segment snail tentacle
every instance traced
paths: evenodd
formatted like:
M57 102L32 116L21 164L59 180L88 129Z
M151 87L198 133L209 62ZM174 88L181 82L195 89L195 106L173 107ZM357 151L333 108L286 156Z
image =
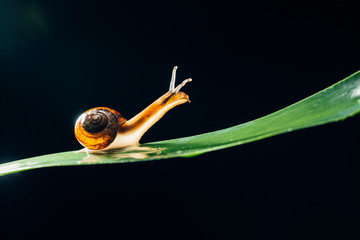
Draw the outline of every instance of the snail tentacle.
M176 87L175 86L176 75L176 71L178 68L178 66L174 66L172 73L171 81L170 84L169 91L176 94L181 89L187 82L191 82L193 80L190 78L186 79L180 84Z
M186 86L184 85L188 82L191 82L192 80L192 78L187 78L189 79L186 79L180 84L171 92L176 93L178 93L180 89L184 86Z
M177 70L178 66L174 66L172 73L171 81L170 84L169 91L173 91L175 88L176 71Z

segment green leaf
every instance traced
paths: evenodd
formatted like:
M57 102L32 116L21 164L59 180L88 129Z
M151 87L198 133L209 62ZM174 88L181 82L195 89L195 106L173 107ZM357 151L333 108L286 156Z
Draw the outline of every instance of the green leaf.
M178 157L192 157L204 153L235 146L287 132L341 120L360 112L360 72L358 72L328 88L292 105L281 110L266 116L249 122L225 129L194 136L150 143L144 144L138 147L134 147L120 150L104 154L94 154L78 153L74 151L65 152L24 159L2 164L0 166L0 175L4 175L21 171L45 167L117 163L145 161Z

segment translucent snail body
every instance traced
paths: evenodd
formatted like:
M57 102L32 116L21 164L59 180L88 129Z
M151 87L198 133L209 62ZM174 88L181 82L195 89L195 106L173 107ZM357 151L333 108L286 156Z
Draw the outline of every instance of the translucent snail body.
M139 142L144 133L164 115L168 111L174 107L187 102L190 102L188 95L183 92L179 91L186 83L192 81L191 78L185 80L175 88L175 77L177 68L175 65L172 74L169 91L167 92L159 98L138 114L128 121L118 112L112 109L104 107L99 107L91 109L83 113L77 120L75 126L75 135L78 141L89 151L105 151L122 148L139 144Z

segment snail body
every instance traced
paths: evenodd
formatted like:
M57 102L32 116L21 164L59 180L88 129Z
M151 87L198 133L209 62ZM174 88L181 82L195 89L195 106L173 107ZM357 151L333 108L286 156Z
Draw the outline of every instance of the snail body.
M167 92L159 98L138 114L128 121L118 112L112 109L105 107L97 107L86 111L78 118L75 124L75 138L84 146L86 151L94 152L99 151L105 151L138 145L141 138L146 131L153 125L168 111L174 107L187 102L190 102L188 95L186 93L179 91L186 83L193 80L190 78L185 80L175 88L175 78L177 67L175 66L173 70L169 91Z

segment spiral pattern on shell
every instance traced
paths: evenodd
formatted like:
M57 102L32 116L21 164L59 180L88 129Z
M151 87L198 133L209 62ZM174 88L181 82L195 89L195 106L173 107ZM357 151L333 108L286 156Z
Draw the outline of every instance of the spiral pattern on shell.
M105 148L111 144L114 140L117 134L119 128L126 120L122 117L120 113L112 109L103 107L91 109L82 114L78 119L75 125L75 135L78 141L85 147L91 150L100 150Z
M113 115L108 110L100 109L95 109L97 110L92 110L85 115L82 121L82 126L87 132L92 133L96 133L100 131L101 131L107 127L109 121L111 122L115 120Z

